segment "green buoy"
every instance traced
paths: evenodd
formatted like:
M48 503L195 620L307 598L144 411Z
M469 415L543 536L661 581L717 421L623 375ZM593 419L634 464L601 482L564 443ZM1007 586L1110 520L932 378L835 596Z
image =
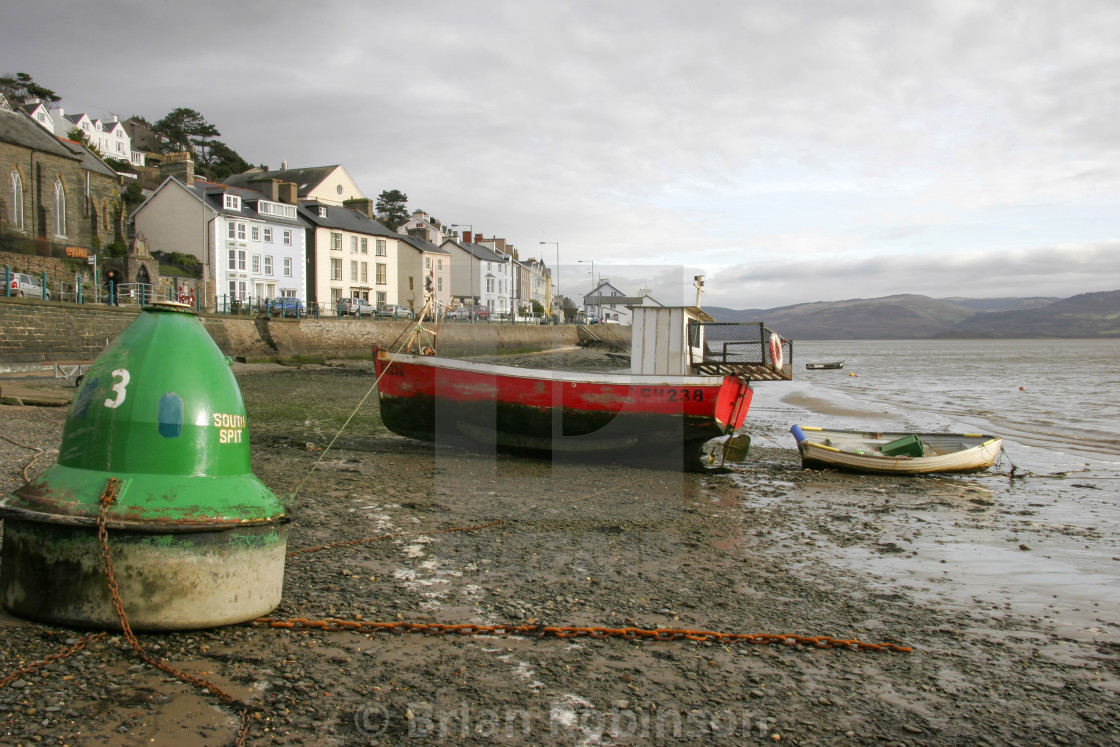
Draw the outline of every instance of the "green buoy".
M277 497L251 472L249 438L242 396L229 363L188 306L169 302L149 305L105 350L87 372L68 413L56 464L0 504L4 527L0 574L0 600L15 615L54 624L120 629L110 591L97 528L103 503L115 578L130 626L137 631L205 628L243 622L271 612L281 601L289 514Z

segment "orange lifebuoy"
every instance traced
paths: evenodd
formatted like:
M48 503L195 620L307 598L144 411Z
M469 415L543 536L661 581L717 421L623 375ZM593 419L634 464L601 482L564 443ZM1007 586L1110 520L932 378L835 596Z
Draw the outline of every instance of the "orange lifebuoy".
M770 337L769 344L770 355L773 367L778 371L782 369L784 364L782 343L781 339L776 333L772 333Z

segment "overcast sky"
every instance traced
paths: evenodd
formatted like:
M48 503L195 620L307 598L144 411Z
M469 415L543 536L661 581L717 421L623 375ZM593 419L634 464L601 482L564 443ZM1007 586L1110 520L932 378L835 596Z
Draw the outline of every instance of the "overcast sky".
M342 164L368 197L396 188L409 195L409 207L513 242L521 255L555 263L558 246L564 294L590 290L590 266L629 293L651 286L668 302L692 301L691 276L706 274L704 304L747 309L909 292L937 297L1058 296L1120 288L1120 2L1113 0L996 0L638 1L565 2L434 0L379 2L16 0L7 4L0 30L0 73L26 72L61 96L67 113L142 115L154 122L176 106L197 109L246 160L275 167Z

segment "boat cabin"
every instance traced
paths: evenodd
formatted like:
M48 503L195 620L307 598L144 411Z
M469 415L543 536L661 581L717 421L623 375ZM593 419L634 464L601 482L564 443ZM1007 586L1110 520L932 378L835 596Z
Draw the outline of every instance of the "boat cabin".
M767 329L759 322L728 323L719 322L698 307L632 306L631 373L646 375L737 375L749 380L792 380L792 343Z

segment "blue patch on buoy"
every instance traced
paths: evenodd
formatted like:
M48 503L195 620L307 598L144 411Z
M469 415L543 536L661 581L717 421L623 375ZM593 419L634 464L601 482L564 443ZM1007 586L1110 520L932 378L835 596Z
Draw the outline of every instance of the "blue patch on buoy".
M158 430L161 436L168 438L176 438L181 435L183 422L183 402L180 396L172 392L168 392L161 397L158 404Z
M80 391L76 399L73 410L73 418L80 420L84 419L92 402L96 390L99 383L98 377L84 379L84 385Z

